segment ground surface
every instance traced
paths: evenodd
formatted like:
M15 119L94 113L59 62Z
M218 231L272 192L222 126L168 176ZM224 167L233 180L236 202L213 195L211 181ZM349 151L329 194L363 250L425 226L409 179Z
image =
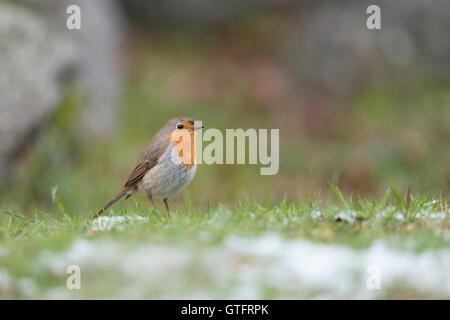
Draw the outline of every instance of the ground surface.
M188 202L185 208L178 208L169 220L162 208L152 212L136 203L124 211L109 210L104 217L94 221L89 218L90 214L68 215L57 197L54 202L59 206L59 214L39 212L29 219L17 216L14 212L5 213L0 219L0 298L268 298L450 298L450 224L448 202L436 196L410 196L410 201L405 201L406 196L388 190L382 199L372 201L353 198L344 199L336 189L340 203L326 204L313 200L302 200L294 203L282 202L278 204L247 202L233 207L217 206L197 212ZM72 265L79 266L81 271L81 290L70 290L66 288L67 268Z

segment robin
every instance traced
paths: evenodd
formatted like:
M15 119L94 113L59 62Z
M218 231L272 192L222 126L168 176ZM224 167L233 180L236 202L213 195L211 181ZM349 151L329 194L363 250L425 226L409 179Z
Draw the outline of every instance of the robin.
M153 208L154 204L153 198L163 199L169 218L170 212L168 204L168 198L175 196L183 190L191 181L195 175L197 167L194 144L194 131L203 128L203 126L195 126L194 121L187 117L177 117L168 121L156 134L139 157L136 166L129 176L122 190L95 215L94 219L100 215L112 205L124 196L126 199L135 194L146 194Z

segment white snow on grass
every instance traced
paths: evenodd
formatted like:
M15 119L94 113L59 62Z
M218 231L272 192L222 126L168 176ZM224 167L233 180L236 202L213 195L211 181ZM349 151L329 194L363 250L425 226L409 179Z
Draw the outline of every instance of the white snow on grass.
M448 217L447 216L444 212L433 212L429 210L423 210L424 209L421 210L415 214L414 213L414 218L419 219L425 219L440 220L444 220Z
M400 221L402 222L406 221L405 215L403 213L399 212L395 214L394 217L395 219Z
M386 219L391 217L398 221L403 222L410 218L413 220L430 220L439 222L450 218L450 209L447 213L443 211L439 211L433 210L429 207L436 204L435 200L425 204L424 204L423 208L416 212L412 212L409 214L397 211L395 207L388 207L376 213L375 217L378 220ZM352 210L348 210L339 212L334 216L335 220L339 220L344 221L351 223L355 222L358 215L356 211Z
M311 218L316 219L322 218L324 215L322 211L318 210L315 210L310 213Z
M106 231L115 228L122 231L128 226L134 223L147 221L149 218L135 215L133 216L101 216L94 220L92 224L92 230L97 231Z
M265 267L258 270L253 270L252 275L257 278L270 279L272 286L293 290L300 287L308 291L313 291L323 292L316 297L325 298L375 298L379 290L368 290L366 283L369 278L369 266L375 266L380 272L381 289L397 285L401 285L422 292L439 294L450 298L450 250L431 251L419 254L391 249L381 242L376 243L366 250L357 250L342 246L318 244L307 241L283 241L278 237L270 235L259 239L228 238L225 243L226 247L247 256L257 257L265 260Z
M335 220L338 221L345 221L349 223L353 223L355 222L357 217L357 213L353 210L346 210L348 211L343 211L335 215Z
M109 277L123 283L116 291L106 292L95 298L196 298L200 297L209 298L261 299L267 297L264 293L268 290L277 292L276 298L373 298L382 297L386 290L393 287L411 289L421 293L450 299L450 251L442 249L417 253L392 249L382 242L377 242L367 249L355 249L345 246L315 243L304 240L285 240L275 235L269 234L258 238L243 238L231 235L215 247L198 247L194 250L185 247L165 246L150 244L142 244L134 247L109 240L78 240L63 253L44 252L37 263L45 269L63 278L61 283L65 283L65 271L68 265L79 265L84 276L84 292L108 281ZM367 284L372 269L379 270L381 289L368 289ZM47 296L54 298L58 288L52 288Z
M5 269L0 268L0 296L1 298L2 294L6 294L9 291L13 290L14 287L13 282L8 273Z
M30 298L35 297L38 295L39 291L38 285L34 279L26 277L17 280L17 285L20 291L25 297L29 297Z

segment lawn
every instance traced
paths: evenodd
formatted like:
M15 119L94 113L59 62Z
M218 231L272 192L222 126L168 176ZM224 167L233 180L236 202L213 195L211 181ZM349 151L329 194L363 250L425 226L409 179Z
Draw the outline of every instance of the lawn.
M447 200L441 194L417 195L406 192L400 193L391 187L380 199L363 199L357 196L345 197L331 184L336 198L327 200L313 199L286 200L277 203L246 200L235 206L214 205L198 210L187 200L184 207L175 206L170 219L160 203L155 211L133 199L126 200L127 210L113 207L97 220L90 219L95 210L76 213L67 212L55 192L54 197L55 209L51 212L36 211L33 215L25 217L16 212L4 211L0 218L0 298L76 299L81 298L270 298L450 298L450 213ZM69 290L66 286L68 266L78 265L81 272L80 289Z
M132 17L119 56L123 75L114 103L101 99L109 111L101 119L108 119L108 129L89 133L84 124L90 100L82 85L72 84L61 92L61 100L40 132L32 132L33 139L19 152L14 152L10 180L0 181L0 298L46 299L119 298L276 298L372 298L450 298L450 216L448 195L450 191L450 87L445 72L449 61L422 38L428 33L414 23L404 31L395 27L372 32L374 51L370 39L346 32L331 39L328 27L316 33L307 21L320 13L308 1L304 11L276 10L271 6L268 12L242 12L242 17L210 26L179 22L157 25ZM279 172L272 176L260 175L260 165L199 164L196 177L181 195L169 200L173 213L169 219L161 201L153 211L144 195L119 201L95 222L91 217L120 190L136 163L136 159L159 129L171 118L185 115L223 133L228 129L279 129ZM66 282L79 274L81 289L69 289ZM403 40L394 51L390 43L400 35ZM323 22L336 20L326 18L333 10L325 5ZM88 85L93 90L103 87L95 81ZM349 20L340 12L335 18Z

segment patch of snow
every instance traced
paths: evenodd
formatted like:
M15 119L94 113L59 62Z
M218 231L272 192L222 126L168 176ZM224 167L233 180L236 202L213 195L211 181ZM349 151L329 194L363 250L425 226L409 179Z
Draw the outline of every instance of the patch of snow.
M37 295L38 293L38 286L34 279L30 278L21 278L17 281L17 285L19 289L19 291L27 297L32 297Z
M316 219L318 219L324 216L324 214L319 210L315 210L310 213L311 218Z
M119 230L123 230L130 224L138 222L143 222L148 220L148 217L144 217L135 215L137 216L101 216L93 221L92 230L97 231L107 231L113 229L114 227Z
M380 271L381 287L386 288L398 284L415 289L420 292L438 293L450 298L450 250L429 251L418 254L390 249L382 242L376 243L366 250L357 250L342 246L318 244L306 241L282 241L277 237L269 235L258 239L232 238L226 241L225 245L228 249L247 256L259 257L266 267L253 270L252 274L256 283L262 279L276 287L307 290L324 292L326 298L373 298L377 296L378 290L368 290L366 283L368 277L367 270L368 266L377 266Z
M39 298L43 299L41 298L52 300L69 300L74 299L74 296L72 296L73 291L67 289L64 284L64 286L56 287L52 288L46 292L44 297L39 297Z
M391 206L388 206L381 211L376 214L376 218L380 219L390 215L395 211L395 208Z
M439 200L435 199L431 201L424 204L425 207L430 207L440 202Z
M4 293L10 290L14 287L13 282L8 273L5 269L0 268L0 294L3 293Z
M381 211L376 214L376 218L379 219L384 218L387 214L387 212L383 210L384 211Z
M335 215L335 220L341 220L345 221L349 223L353 223L355 222L357 217L357 213L353 210L346 210L348 211L343 211Z
M420 211L411 213L414 219L422 219L441 220L445 220L450 214L446 214L445 212L439 211L434 211L430 209L421 209ZM391 214L394 219L401 221L406 221L407 214L400 212L394 212L395 208L389 207L381 211L376 214L376 218L379 219L390 216ZM436 200L424 204L424 207L430 207L436 204Z
M53 252L43 251L40 256L39 261L47 267L47 269L56 275L65 274L66 268L70 265L88 266L95 268L110 265L114 265L118 255L122 254L122 247L119 243L111 241L98 241L92 242L85 239L81 239L74 242L68 250L59 255L55 255Z
M146 281L150 272L152 273L151 281L155 278L161 279L167 276L171 275L176 278L176 275L189 265L191 257L187 251L175 247L157 246L153 245L151 246L141 246L127 254L126 258L123 262L118 264L118 266L123 273L128 277L137 281Z
M445 220L447 216L444 212L435 212L427 210L422 209L414 215L414 218L417 219L424 219L441 220Z
M384 242L377 242L367 249L361 250L339 245L321 244L303 240L284 240L273 233L257 238L228 237L216 247L205 247L194 251L181 247L144 244L134 247L109 240L78 240L65 252L57 254L48 252L38 260L39 264L54 273L64 277L67 265L75 264L80 266L82 273L91 274L92 279L108 274L126 284L112 297L127 297L131 292L133 298L144 298L150 296L170 298L183 298L205 296L211 298L234 298L259 299L264 298L265 288L272 288L287 298L377 298L388 288L398 285L424 293L429 293L450 299L450 251L445 249L428 251L417 254L413 252L390 249ZM381 290L370 290L367 285L369 266L375 266L379 269ZM49 291L47 297L55 297L55 291Z

